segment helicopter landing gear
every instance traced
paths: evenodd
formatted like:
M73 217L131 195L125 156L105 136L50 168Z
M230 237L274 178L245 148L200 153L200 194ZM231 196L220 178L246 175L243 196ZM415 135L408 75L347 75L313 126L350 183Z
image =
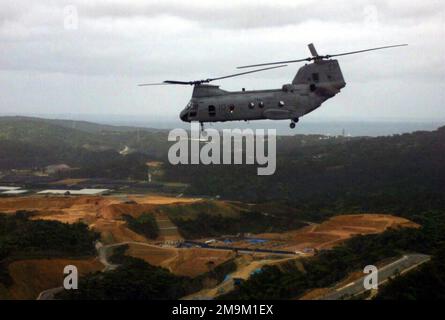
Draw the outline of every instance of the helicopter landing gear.
M290 124L290 128L293 129L296 127L296 123L298 123L299 119L300 118L296 118L292 119Z
M202 122L200 122L200 128L201 134L204 130L204 123Z

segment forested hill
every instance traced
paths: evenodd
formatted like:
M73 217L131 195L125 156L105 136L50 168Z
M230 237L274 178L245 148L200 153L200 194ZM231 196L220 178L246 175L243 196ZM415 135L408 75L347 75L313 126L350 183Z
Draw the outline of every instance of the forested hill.
M34 169L53 164L65 163L73 167L85 167L110 166L110 168L103 168L102 172L111 171L111 166L115 167L117 163L122 162L122 171L127 167L128 174L123 171L119 173L119 177L124 178L131 176L145 177L146 173L145 162L151 159L163 159L169 148L165 143L166 133L160 130L156 130L109 126L80 121L57 120L23 117L0 117L0 170L23 169ZM119 154L125 147L132 151L132 155L128 157ZM140 169L140 174L136 173L134 168ZM90 172L98 171L91 168Z
M146 178L146 161L157 160L164 162L162 180L190 184L189 194L216 196L243 201L257 201L280 200L298 204L315 203L322 207L328 204L332 209L333 203L339 206L351 199L361 207L372 202L386 208L403 198L413 199L412 195L419 197L431 197L433 202L442 198L435 195L445 193L445 126L433 132L422 132L373 138L326 137L318 135L297 135L290 137L281 136L277 138L277 163L275 175L267 176L257 176L257 165L190 165L170 166L167 159L168 148L173 143L167 141L167 131L126 131L121 127L114 127L75 122L74 128L68 128L65 120L46 120L30 118L0 117L0 170L43 167L51 164L64 163L84 170L75 174L97 175L105 174L110 177L128 178ZM133 151L130 156L118 154L126 147ZM119 173L115 175L117 165Z
M167 166L167 178L191 183L190 192L196 194L209 194L246 201L285 200L301 204L310 200L319 204L337 202L350 198L357 199L364 197L368 199L384 199L388 201L400 199L411 194L422 194L426 196L436 194L443 195L445 191L445 126L433 132L418 132L407 134L373 138L337 139L321 140L321 142L302 145L299 137L280 139L277 148L277 168L275 174L270 176L257 176L256 166L231 165L203 166Z

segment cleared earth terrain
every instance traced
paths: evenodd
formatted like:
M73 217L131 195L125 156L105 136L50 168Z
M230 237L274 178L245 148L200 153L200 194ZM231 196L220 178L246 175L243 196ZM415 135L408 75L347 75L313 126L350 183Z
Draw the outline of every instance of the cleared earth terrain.
M124 244L128 247L125 253L130 256L142 259L150 264L163 267L177 275L195 277L205 273L230 260L236 263L236 271L226 276L228 280L235 278L245 279L265 265L271 264L296 263L301 256L313 255L316 250L328 249L358 234L369 234L382 232L390 228L419 226L406 219L389 215L377 214L342 215L331 218L319 224L311 223L301 229L275 233L251 234L250 238L262 239L261 243L251 243L248 238L237 238L228 244L225 249L218 248L218 242L207 247L177 247L185 240L169 217L183 214L190 220L196 216L196 208L205 208L209 201L197 198L180 198L163 195L145 195L79 196L39 196L0 198L0 212L11 214L21 210L34 212L31 219L54 220L66 223L84 222L91 229L99 233L101 243L105 245L115 245ZM3 298L18 299L34 299L41 291L60 286L63 276L62 271L65 266L71 264L78 266L81 274L99 271L105 269L99 257L93 258L89 257L84 259L27 259L15 261L9 264L8 269L14 283L8 290L0 287L0 294ZM143 214L149 214L154 217L159 228L158 238L151 239L130 229L124 216L128 215L137 218ZM213 200L211 209L230 217L244 210L245 206L237 203ZM226 281L195 294L189 298L213 297L231 289L233 281ZM284 256L255 252L246 252L230 249L230 247L255 248L292 251L299 254L293 256ZM197 241L208 241L208 237Z

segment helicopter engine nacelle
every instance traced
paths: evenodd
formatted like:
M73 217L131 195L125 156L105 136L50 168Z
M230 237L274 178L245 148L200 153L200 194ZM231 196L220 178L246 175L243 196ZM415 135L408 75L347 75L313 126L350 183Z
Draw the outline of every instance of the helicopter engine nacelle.
M340 88L344 87L345 83L339 64L337 60L318 60L313 63L308 64L300 68L293 81L292 84L296 85L300 84L307 84L315 88L319 83L330 84Z

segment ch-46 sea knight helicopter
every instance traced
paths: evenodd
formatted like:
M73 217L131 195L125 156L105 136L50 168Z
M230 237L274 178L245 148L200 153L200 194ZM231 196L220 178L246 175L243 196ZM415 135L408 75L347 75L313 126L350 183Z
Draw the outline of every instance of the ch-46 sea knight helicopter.
M312 43L308 45L312 56L308 58L243 66L237 69L275 65L279 66L270 67L213 78L191 81L185 81L167 80L161 83L140 84L139 86L164 85L190 85L194 86L192 97L190 101L180 114L180 120L187 122L199 122L202 129L204 123L213 122L263 120L261 119L282 120L292 120L289 127L293 129L301 117L320 107L322 103L338 94L346 85L338 61L330 58L383 49L406 46L406 44L393 45L330 55L319 55ZM290 63L303 62L311 62L299 68L291 84L284 84L281 89L248 91L244 90L235 92L222 90L217 86L207 84L213 81L220 80L262 71L285 67Z

